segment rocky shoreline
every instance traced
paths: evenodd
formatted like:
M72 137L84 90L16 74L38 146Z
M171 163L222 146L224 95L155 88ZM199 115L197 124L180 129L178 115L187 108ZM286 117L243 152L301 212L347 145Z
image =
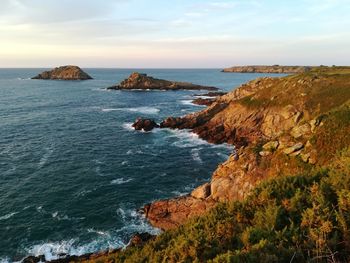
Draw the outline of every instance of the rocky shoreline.
M311 167L318 163L318 153L310 140L322 124L321 120L316 118L318 110L308 109L307 104L306 92L311 86L333 81L322 77L305 75L297 79L285 78L262 78L254 80L225 95L220 96L207 108L199 112L182 117L171 117L167 118L159 124L159 128L182 129L189 129L203 139L214 144L228 143L234 146L232 154L226 162L218 166L210 182L200 186L186 196L157 201L145 206L143 212L152 225L165 230L177 227L190 218L200 215L212 208L219 202L225 202L244 199L253 187L262 181L275 176L282 170L292 168L280 163L273 164L279 158L298 158ZM292 102L287 97L286 90L293 90L298 98ZM273 169L261 166L261 161L275 165ZM274 87L278 87L274 92L268 91ZM263 97L268 96L268 101ZM263 101L266 105L260 105ZM259 103L252 100L259 100Z
M152 120L139 118L134 125L134 129L150 131L154 128L189 129L203 139L215 144L226 143L234 145L232 153L226 162L218 166L210 181L196 188L189 195L164 200L160 200L145 205L141 211L153 226L166 230L176 228L184 223L189 219L201 215L221 202L228 202L244 199L256 185L265 180L277 177L282 173L297 174L327 162L327 155L320 152L319 146L314 143L314 138L321 134L326 111L345 102L348 97L329 97L325 99L320 95L334 85L345 86L337 76L316 73L302 74L280 78L260 78L249 82L226 94L221 94L206 108L201 111L181 117L168 117L159 124ZM101 254L91 254L92 258ZM289 95L293 93L293 100Z

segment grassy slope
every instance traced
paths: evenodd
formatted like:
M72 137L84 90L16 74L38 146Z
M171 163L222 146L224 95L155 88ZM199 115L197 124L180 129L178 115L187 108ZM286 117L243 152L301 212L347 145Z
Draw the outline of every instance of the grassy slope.
M323 124L310 140L319 153L320 165L312 168L297 159L277 155L265 165L270 166L280 162L288 162L299 169L286 170L276 178L264 182L254 190L245 201L221 204L205 215L191 220L177 229L165 232L141 248L130 248L123 252L97 258L96 262L211 262L301 262L311 261L320 262L339 260L346 263L350 259L350 122L350 71L346 68L338 68L324 69L320 68L306 74L285 77L295 84L301 79L306 80L293 87L296 94L306 93L306 100L302 103L313 118L321 118ZM254 97L257 103L244 99L240 101L248 107L273 107L275 102L270 99L272 95L278 93L283 87L276 85L269 90L264 90ZM277 103L288 104L288 96L282 97ZM317 76L318 81L308 86L308 80Z

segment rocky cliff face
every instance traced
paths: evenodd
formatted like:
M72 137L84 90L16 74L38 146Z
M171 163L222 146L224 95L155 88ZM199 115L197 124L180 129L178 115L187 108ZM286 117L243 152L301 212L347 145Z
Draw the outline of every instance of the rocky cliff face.
M237 66L223 69L222 72L241 73L284 73L286 74L303 73L311 70L311 67L301 66L284 66L274 65L272 66Z
M184 82L178 82L158 79L151 77L146 74L142 74L134 72L126 79L119 84L108 88L108 89L123 90L181 90L217 90L217 88L198 85L190 83Z
M323 165L329 161L336 148L325 145L332 145L332 139L326 142L317 142L318 135L323 131L325 122L327 127L333 122L327 117L334 110L350 100L350 75L341 77L330 74L311 72L303 74L279 78L263 78L252 81L227 94L217 98L214 103L202 111L182 117L169 117L160 124L161 127L184 129L190 129L204 139L213 143L228 143L237 147L226 162L220 165L214 173L210 182L197 188L189 196L167 200L157 201L145 207L146 216L152 224L163 229L173 228L184 222L190 217L198 215L211 208L218 202L241 200L261 181L284 174L296 174L310 170L316 165ZM322 152L327 148L329 152Z
M85 80L92 79L92 77L90 76L77 66L73 66L69 65L70 66L64 66L58 67L50 71L45 71L34 77L31 79L36 79L55 80Z

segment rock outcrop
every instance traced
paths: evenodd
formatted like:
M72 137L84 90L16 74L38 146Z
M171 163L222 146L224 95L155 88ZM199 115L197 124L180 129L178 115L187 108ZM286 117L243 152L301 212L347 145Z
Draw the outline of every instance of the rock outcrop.
M217 97L222 96L228 93L224 92L209 92L209 93L198 95L194 95L194 97L198 97L192 101L193 104L205 106L209 106L215 102Z
M154 129L154 128L158 128L159 126L155 121L150 119L145 119L139 118L133 123L132 127L136 130L150 131Z
M222 72L233 73L282 73L286 74L303 73L311 70L312 67L304 66L279 66L281 65L265 66L266 65L258 66L253 65L251 66L237 66L223 69Z
M32 79L54 80L88 80L93 78L90 76L77 66L67 65L69 66L63 66L55 68L49 71L45 71L34 77Z
M142 74L134 72L126 79L119 84L108 88L114 90L218 90L214 87L203 86L190 83L186 82L180 82L164 80L151 77L146 74Z

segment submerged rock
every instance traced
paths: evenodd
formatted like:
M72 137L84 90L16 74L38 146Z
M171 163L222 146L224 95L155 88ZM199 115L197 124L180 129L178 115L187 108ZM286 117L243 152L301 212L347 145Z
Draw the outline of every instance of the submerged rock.
M132 126L135 130L139 130L150 131L154 129L154 128L158 128L159 126L155 121L150 119L146 119L138 118L134 123Z
M45 71L34 77L32 79L56 80L88 80L93 78L90 76L77 66L67 65L69 66L65 66L57 67L49 71Z
M126 79L119 84L114 86L109 87L108 89L117 90L218 90L214 87L203 86L190 83L186 82L180 82L164 80L151 77L146 74L142 74L137 72L134 72Z

